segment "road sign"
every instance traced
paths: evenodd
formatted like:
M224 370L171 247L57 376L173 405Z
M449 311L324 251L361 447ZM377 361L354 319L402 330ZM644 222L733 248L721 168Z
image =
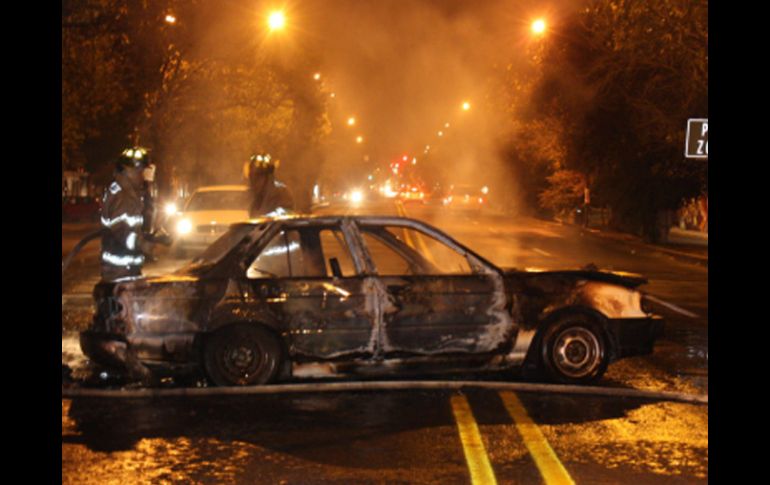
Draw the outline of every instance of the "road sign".
M708 159L708 118L704 119L688 119L686 139L686 147L685 154L686 158Z

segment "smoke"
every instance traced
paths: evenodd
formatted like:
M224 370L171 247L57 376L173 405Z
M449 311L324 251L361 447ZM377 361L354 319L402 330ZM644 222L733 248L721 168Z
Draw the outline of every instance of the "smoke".
M488 0L480 3L457 0L305 0L286 3L287 30L266 36L260 20L267 12L267 3L231 2L220 11L206 6L206 15L198 15L194 42L188 50L199 58L213 58L228 62L255 59L255 86L282 82L278 79L259 79L259 64L268 54L280 59L281 68L292 77L289 88L318 89L320 107L325 113L317 150L283 158L278 178L303 181L309 172L339 186L365 184L366 176L378 168L386 171L390 162L405 155L416 159L425 182L460 183L490 186L490 201L504 193L509 206L518 182L500 154L511 134L511 108L502 93L507 89L507 78L531 70L529 24L537 15L553 15L557 8L576 3L560 0L547 7L533 0ZM284 93L267 90L250 100L260 105L254 113L208 109L208 118L182 124L170 137L171 152L202 178L218 182L232 181L249 152L268 145L291 154L299 138L290 132L298 117L288 121L277 112L299 109L296 104L286 104ZM206 87L196 86L186 96L206 106L228 105L236 94L224 92L216 79L207 79ZM298 93L297 99L316 99L306 93ZM202 147L200 140L222 140ZM471 103L468 111L461 109L464 102ZM263 126L272 115L273 126ZM346 121L355 116L353 127ZM321 79L312 80L317 71Z
M358 180L377 168L386 170L391 162L407 155L409 160L416 156L426 183L489 185L491 200L516 206L517 179L500 154L511 134L511 109L504 94L508 78L528 74L532 70L530 24L536 16L553 13L555 6L545 10L539 1L490 0L483 2L451 1L415 1L383 0L362 2L353 0L320 1L297 4L298 9L311 5L304 20L314 19L315 39L322 50L321 67L332 129L324 156L324 172L349 175ZM356 126L346 126L346 119L355 116ZM365 141L359 145L353 139L362 135ZM464 102L471 103L468 111L461 109Z

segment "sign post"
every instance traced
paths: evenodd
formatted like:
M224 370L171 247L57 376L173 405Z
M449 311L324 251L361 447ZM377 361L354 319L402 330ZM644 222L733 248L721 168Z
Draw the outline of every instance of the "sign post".
M708 159L708 118L704 119L688 119L686 141L685 158Z

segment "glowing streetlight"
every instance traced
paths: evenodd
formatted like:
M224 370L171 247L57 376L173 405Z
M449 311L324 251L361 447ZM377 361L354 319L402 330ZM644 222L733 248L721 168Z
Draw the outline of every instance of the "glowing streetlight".
M313 79L317 81L320 80L321 76L321 74L320 73L316 73L313 75Z
M471 107L470 103L467 101L466 101L462 103L462 110L465 111L469 111Z
M177 19L176 18L175 16L171 14L167 14L164 19L166 23L171 24L175 24Z
M285 14L281 11L274 11L269 14L268 19L268 26L271 31L276 31L281 30L285 28L286 22Z
M546 24L544 20L542 19L537 19L532 23L531 28L532 32L537 35L541 35L545 33L546 28Z
M360 144L363 143L363 137L361 136L357 136L356 139L356 143Z
M439 131L438 134L439 137L442 137L444 133L442 132L444 131Z
M353 126L356 124L356 120L354 116L353 118L352 116L348 118L347 122L348 126Z

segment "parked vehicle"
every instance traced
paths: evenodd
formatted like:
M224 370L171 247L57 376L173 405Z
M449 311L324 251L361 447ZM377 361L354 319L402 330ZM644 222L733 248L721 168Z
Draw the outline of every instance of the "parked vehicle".
M228 230L232 223L245 221L249 219L249 210L250 198L248 187L244 185L220 185L202 187L194 191L184 206L183 210L174 214L170 221L171 231L174 236L174 252L179 257L184 257L201 252Z
M457 210L466 210L479 211L488 204L487 195L483 188L472 185L452 185L448 190L443 200L443 204L445 208Z
M99 221L101 209L101 200L97 197L84 197L80 196L76 197L67 197L62 199L62 222L95 222Z

